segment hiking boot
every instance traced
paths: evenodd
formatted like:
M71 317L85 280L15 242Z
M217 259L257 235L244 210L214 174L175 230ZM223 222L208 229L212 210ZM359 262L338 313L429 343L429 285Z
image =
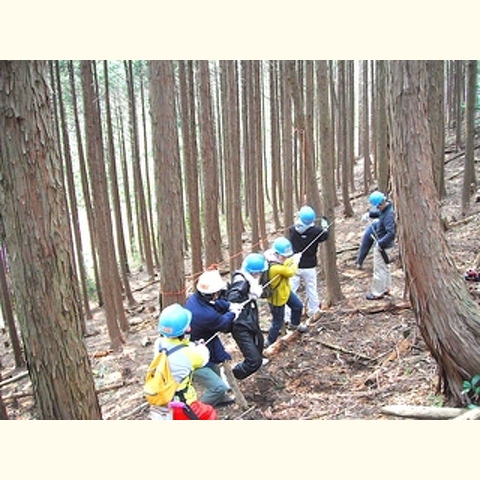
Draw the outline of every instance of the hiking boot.
M372 293L368 293L366 296L366 300L379 300L383 299L384 295L375 295Z
M303 334L303 333L307 332L308 328L307 326L302 324L296 325L290 324L289 326L289 330L296 331Z
M231 396L227 395L223 395L225 396L214 406L226 406L235 403L235 398Z

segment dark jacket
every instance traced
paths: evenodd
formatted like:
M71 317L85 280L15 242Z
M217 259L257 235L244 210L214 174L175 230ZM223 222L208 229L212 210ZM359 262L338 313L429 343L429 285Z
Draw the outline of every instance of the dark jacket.
M196 341L202 339L206 341L218 332L230 332L231 330L234 313L229 311L229 302L222 299L218 299L212 304L197 291L187 299L185 306L192 314L191 329L191 340ZM207 345L210 352L210 362L216 364L221 363L232 358L230 354L226 351L219 337L215 336Z
M259 325L259 315L257 301L249 295L250 291L250 284L244 274L240 271L235 271L232 276L232 281L227 293L227 298L230 302L237 303L241 303L246 302L240 314L234 321L232 327L232 335L244 357L244 360L233 367L232 371L236 379L244 379L258 370L262 364L262 355L264 343L264 338Z
M378 246L383 249L392 248L394 245L395 236L396 232L396 228L393 205L390 201L385 208L381 211L379 216L378 221L374 228L377 241L378 241Z
M319 243L326 241L329 235L329 231L315 225L305 228L300 224L298 225L292 225L289 230L289 238L292 244L293 251L296 253L301 252L310 244L311 244L302 254L298 267L301 268L312 268L317 266L317 252Z

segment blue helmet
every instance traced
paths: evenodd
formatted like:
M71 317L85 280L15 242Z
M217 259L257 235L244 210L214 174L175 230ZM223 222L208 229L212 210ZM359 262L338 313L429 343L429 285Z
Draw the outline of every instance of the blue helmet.
M371 193L369 197L369 201L374 207L378 207L382 202L386 200L386 196L381 192L379 191L375 191Z
M263 255L259 253L249 253L245 258L242 264L242 268L249 273L252 274L262 273L268 269L268 263Z
M293 255L293 251L291 241L285 237L279 237L274 241L272 246L274 251L279 255L286 256L284 257L289 257Z
M183 335L190 325L192 314L191 312L177 303L175 303L166 307L159 315L158 330L159 333L167 337L179 337Z
M299 214L299 218L302 223L302 224L307 225L306 226L311 224L314 223L316 216L315 212L312 207L308 206L304 206L300 209Z

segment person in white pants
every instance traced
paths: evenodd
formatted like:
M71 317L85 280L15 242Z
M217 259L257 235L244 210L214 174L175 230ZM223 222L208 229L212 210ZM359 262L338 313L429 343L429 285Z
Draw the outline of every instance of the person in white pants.
M380 300L386 295L390 295L391 279L389 253L394 245L396 230L396 226L393 205L382 192L375 191L369 196L369 200L373 207L377 208L381 212L376 225L372 232L372 238L374 242L373 265L374 263L371 290L366 296L366 300Z
M301 208L299 212L299 221L289 229L289 238L292 244L293 252L301 254L298 271L290 280L291 288L292 292L296 293L302 280L305 284L306 306L306 311L308 318L318 313L321 307L317 286L317 268L318 262L317 258L318 244L327 240L329 235L327 218L321 217L320 226L315 225L316 214L312 207L306 205ZM290 309L286 309L285 321L288 323L290 318Z

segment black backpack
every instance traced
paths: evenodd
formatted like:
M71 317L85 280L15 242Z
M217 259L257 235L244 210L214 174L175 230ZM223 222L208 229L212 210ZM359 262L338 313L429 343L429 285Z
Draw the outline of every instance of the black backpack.
M269 271L272 264L271 262L268 262L268 268L266 271L262 272L259 282L263 289L261 297L267 299L272 297L277 287L272 287L272 280L269 279Z

